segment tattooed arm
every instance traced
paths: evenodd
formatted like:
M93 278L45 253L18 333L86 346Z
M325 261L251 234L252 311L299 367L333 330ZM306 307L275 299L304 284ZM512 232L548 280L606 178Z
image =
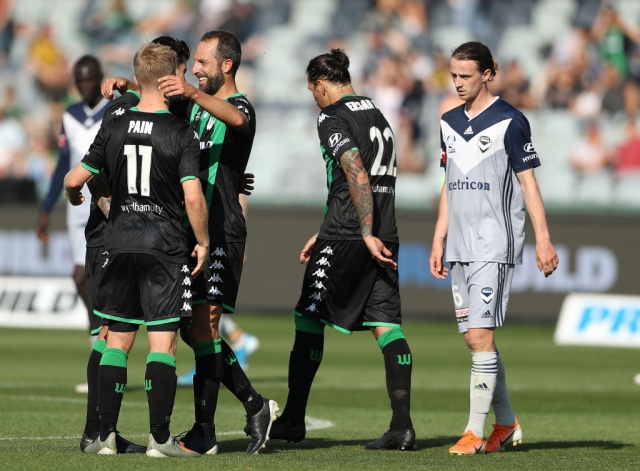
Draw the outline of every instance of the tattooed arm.
M108 220L109 217L111 198L110 191L107 178L102 171L100 174L95 175L86 182L94 201Z
M363 239L372 257L377 263L386 268L397 269L397 263L390 258L392 254L377 237L373 236L373 197L367 172L364 167L358 150L348 150L341 155L340 160L340 164L347 178L350 195L358 216Z

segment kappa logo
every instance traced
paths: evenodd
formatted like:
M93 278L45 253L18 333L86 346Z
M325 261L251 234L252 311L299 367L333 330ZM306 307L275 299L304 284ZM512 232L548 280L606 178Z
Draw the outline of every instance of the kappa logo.
M186 264L182 266L181 271L183 273L189 273L189 269L187 265Z
M217 287L213 286L213 288L212 286L208 292L208 294L217 295L221 295L223 294Z
M321 293L317 292L313 292L309 297L310 299L314 299L316 301L321 301Z
M224 269L224 266L218 259L211 264L209 268L212 269L221 270L219 269Z
M317 280L315 280L310 286L310 287L318 289L326 289L326 288L321 281Z
M183 311L187 312L192 311L191 305L190 303L185 301L182 306L181 311Z
M121 107L117 108L112 114L119 116L123 115L125 112L125 110Z
M330 147L334 147L339 143L342 138L342 137L341 133L335 133L330 136L328 141L330 146Z
M485 304L488 304L493 300L494 296L494 292L493 288L489 287L483 287L480 292L481 298Z
M323 266L327 266L330 267L330 264L326 257L323 257L317 261L316 264Z
M324 248L320 253L325 254L332 255L334 254L330 246L328 246Z
M487 136L480 136L478 140L478 146L481 151L481 152L485 153L491 146L491 138Z
M215 273L206 281L215 283L217 282L221 282L222 280L222 278L218 275L220 274Z
M326 278L327 276L325 273L324 269L319 269L315 271L317 272L312 273L312 275L316 276L319 278Z
M306 310L311 312L315 312L319 310L317 308L315 304L316 303L313 303L307 307Z
M185 278L182 283L182 286L191 286L191 279L189 278Z
M329 118L329 116L324 113L321 113L318 118L318 124L322 123L326 118Z
M192 294L190 290L185 290L183 293L182 298L190 299L192 296Z
M217 247L212 253L211 251L211 255L216 256L226 256L226 254L223 249L222 247Z
M471 126L467 126L469 127L464 131L464 135L469 135L474 133L474 132Z
M528 143L526 143L523 148L525 152L529 153L533 153L536 152L534 147L532 143L530 142Z

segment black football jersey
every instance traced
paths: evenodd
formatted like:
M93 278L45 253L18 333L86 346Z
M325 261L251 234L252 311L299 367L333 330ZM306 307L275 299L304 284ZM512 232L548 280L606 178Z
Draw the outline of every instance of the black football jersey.
M183 226L184 196L181 184L184 180L198 177L199 168L199 141L194 129L187 123L164 110L153 113L143 112L134 107L101 129L82 162L84 167L97 174L103 167L108 173L112 199L110 215L105 235L106 246L111 253L149 253L172 261L182 261L187 251Z
M326 164L328 195L325 218L320 229L318 237L324 239L361 239L361 230L355 207L351 199L347 179L340 165L340 157L346 150L357 149L368 173L373 197L374 209L373 235L384 241L398 242L395 212L396 153L394 135L386 119L371 99L363 96L348 95L343 97L338 101L322 109L317 121L321 150Z
M239 195L244 175L250 155L256 131L256 115L253 107L244 94L238 93L227 98L228 102L247 115L248 125L240 130L235 130L227 126L198 105L193 103L189 113L190 121L198 133L201 149L200 176L209 210L209 233L211 241L226 242L241 242L246 240L246 224L239 201Z

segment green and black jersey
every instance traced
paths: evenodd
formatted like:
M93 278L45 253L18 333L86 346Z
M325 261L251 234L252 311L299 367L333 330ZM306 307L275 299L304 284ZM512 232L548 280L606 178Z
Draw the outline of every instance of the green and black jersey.
M370 98L362 96L346 95L336 102L322 109L317 121L318 131L322 153L326 164L328 193L326 214L317 238L331 240L353 240L361 238L360 224L355 207L351 199L347 179L340 165L340 158L346 150L358 149L364 167L368 173L373 198L374 210L373 235L385 241L398 243L398 239L395 215L396 160L394 135L386 119Z
M181 262L187 254L185 231L183 227L184 197L181 183L185 180L197 178L199 171L199 143L197 135L189 124L166 111L160 111L153 113L143 112L134 107L101 128L94 142L82 161L83 166L96 174L103 169L108 172L112 200L110 214L105 233L105 244L110 253L148 253L167 260Z
M197 131L200 141L200 177L209 211L209 234L212 242L244 242L246 238L246 224L239 201L239 194L252 147L256 129L256 118L254 108L244 94L237 93L225 99L247 116L247 125L242 129L236 130L229 127L193 102L189 111L190 121Z

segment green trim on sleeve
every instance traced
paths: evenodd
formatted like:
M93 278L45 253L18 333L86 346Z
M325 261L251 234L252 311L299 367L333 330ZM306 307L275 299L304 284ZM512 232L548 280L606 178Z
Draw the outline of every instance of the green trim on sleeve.
M180 183L182 183L189 180L194 180L198 177L194 176L185 176L187 177L183 177L180 181Z
M81 164L83 168L95 174L99 174L100 172L101 171L90 166L83 162Z

